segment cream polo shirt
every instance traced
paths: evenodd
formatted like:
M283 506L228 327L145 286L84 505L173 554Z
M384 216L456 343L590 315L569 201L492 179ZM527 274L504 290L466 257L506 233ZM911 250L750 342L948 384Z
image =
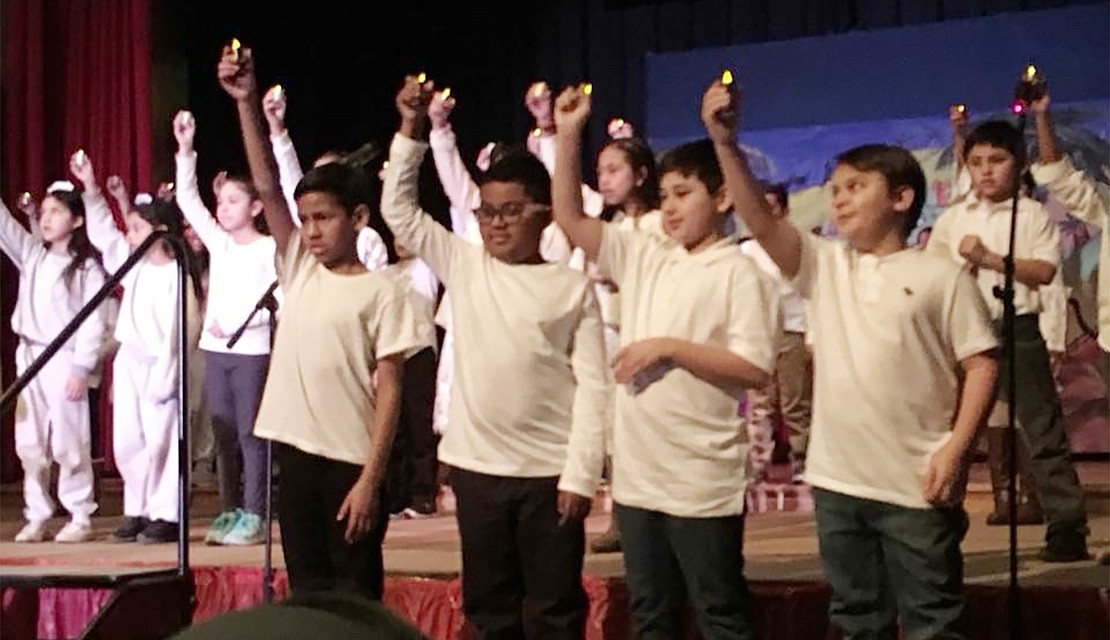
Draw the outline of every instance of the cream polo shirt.
M377 395L370 379L380 359L397 354L407 354L423 346L420 324L405 295L392 279L378 271L351 275L333 273L316 260L302 244L296 231L278 265L278 276L286 297L277 329L267 382L254 428L254 435L284 443L311 454L362 466L367 460Z
M911 508L930 508L923 496L919 480L932 453L948 441L958 406L960 361L998 346L986 306L971 277L945 256L909 249L881 257L857 252L844 243L831 241L803 232L801 268L793 283L809 304L814 351L814 411L804 479L814 487Z
M961 266L967 263L959 253L960 242L966 235L977 235L989 251L1005 256L1008 252L1012 199L997 204L980 200L973 191L963 200L945 210L935 221L926 251L945 255ZM1037 201L1024 197L1019 200L1015 244L1016 258L1021 259L1035 259L1050 263L1058 268L1061 260L1059 229ZM1003 311L1001 301L994 296L993 288L1003 284L1003 273L980 267L975 278L993 319L1000 319ZM1043 307L1037 289L1015 281L1015 307L1018 315L1040 313Z
M428 264L449 291L454 337L449 427L439 445L439 459L450 465L484 474L519 478L559 476L559 489L593 497L604 463L606 433L611 419L612 389L597 302L587 277L561 264L509 264L493 258L482 245L474 245L447 230L417 207L417 176L427 145L397 134L393 140L383 188L382 215L401 242Z
M620 342L622 347L648 338L669 337L726 349L768 373L774 368L779 326L779 303L774 284L749 260L741 254L734 238L727 238L693 255L677 244L665 244L645 233L620 229L616 224L606 224L597 264L620 288ZM735 396L676 367L636 395L624 384L616 390L616 416L613 438L613 497L619 504L684 517L718 517L743 513L747 448L746 433Z

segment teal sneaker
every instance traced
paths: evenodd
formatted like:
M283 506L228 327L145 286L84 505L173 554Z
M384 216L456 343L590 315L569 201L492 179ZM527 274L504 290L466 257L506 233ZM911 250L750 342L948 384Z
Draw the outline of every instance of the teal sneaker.
M240 546L256 545L263 543L263 529L261 517L248 511L241 511L238 519L231 530L222 538L222 545Z
M205 536L205 543L209 545L219 545L224 544L224 538L232 531L243 512L240 508L235 510L222 512L211 524Z

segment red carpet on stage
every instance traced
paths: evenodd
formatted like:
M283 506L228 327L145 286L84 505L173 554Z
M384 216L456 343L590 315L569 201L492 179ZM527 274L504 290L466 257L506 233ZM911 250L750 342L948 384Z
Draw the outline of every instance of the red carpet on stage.
M109 597L109 591L95 589L20 591L9 589L3 593L0 625L5 639L76 637ZM1109 637L1106 596L1090 586L1065 587L1038 586L1022 593L1023 638L1063 640L1102 640ZM840 637L827 620L828 588L820 582L753 582L755 598L754 616L760 638L780 640L829 640ZM427 636L439 640L474 637L463 617L460 580L391 576L386 579L385 602L392 609L418 626ZM261 569L246 567L201 567L194 568L197 602L194 618L198 623L228 611L250 607L260 602ZM627 590L622 580L585 575L583 580L590 602L586 637L592 640L632 638ZM1002 587L968 587L968 637L985 640L1007 636L1006 590ZM115 618L125 622L112 625L103 636L117 639L151 637L143 631L145 623L157 622L159 607L169 606L166 593L138 593L123 601ZM283 598L288 588L284 572L278 572L274 583L278 599ZM699 637L691 623L689 637Z

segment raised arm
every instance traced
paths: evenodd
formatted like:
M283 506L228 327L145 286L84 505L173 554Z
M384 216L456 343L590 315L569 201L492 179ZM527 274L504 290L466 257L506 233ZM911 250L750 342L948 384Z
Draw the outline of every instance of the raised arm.
M270 141L277 164L281 188L292 216L295 226L300 226L299 216L295 215L297 208L294 196L296 187L303 176L303 170L289 132L284 123L287 106L287 96L281 85L275 85L269 89L262 99L263 113L269 125Z
M555 171L552 182L552 199L554 220L566 235L572 245L583 249L589 259L596 260L599 254L604 226L603 222L584 213L581 188L581 144L582 132L590 113L590 95L580 87L568 87L560 94L555 103L556 149Z
M130 254L130 249L125 236L116 225L110 209L96 180L94 165L91 159L81 152L72 155L70 162L70 172L83 184L84 190L82 196L86 211L85 224L90 241L101 253L104 266L109 273L114 273L126 261Z
M448 120L457 100L449 95L449 88L433 94L428 105L427 114L432 126L429 136L429 140L438 177L446 195L449 199L452 218L452 231L461 236L466 236L467 228L476 224L472 211L480 205L480 193L479 188L468 171L458 150L456 137Z
M1070 214L1086 223L1101 228L1105 234L1110 227L1110 207L1093 182L1081 171L1074 168L1058 149L1051 121L1050 108L1050 97L1048 93L1031 104L1036 120L1038 159L1032 170L1037 183L1044 184L1051 194L1068 208Z
M175 177L176 185L175 197L178 205L188 223L192 226L205 246L212 252L228 242L230 236L220 226L202 201L198 187L196 173L197 157L194 146L196 126L194 116L189 111L178 111L173 120L173 132L178 144L178 149L175 155L176 173Z
M10 259L17 269L22 270L25 263L30 257L37 243L31 235L15 218L11 213L6 204L0 201L0 249Z
M383 218L401 244L423 259L444 283L448 283L452 259L462 241L420 209L417 196L417 185L420 166L427 148L426 144L420 141L424 131L427 105L431 97L430 83L419 84L414 76L408 76L395 101L401 118L401 126L390 147L389 164L384 173L381 209Z
M740 104L740 96L735 84L725 85L717 78L704 93L701 110L701 118L715 149L735 212L739 216L754 239L758 241L786 278L790 279L797 275L800 266L802 249L799 231L787 218L774 216L748 166L746 156L740 149L736 139L736 128Z
M267 143L263 129L255 78L252 52L247 47L234 52L230 46L225 46L218 67L218 78L221 86L236 102L244 144L252 179L263 203L266 222L275 240L278 254L283 255L296 228L292 222L290 209L283 195L278 181L276 163L271 146Z

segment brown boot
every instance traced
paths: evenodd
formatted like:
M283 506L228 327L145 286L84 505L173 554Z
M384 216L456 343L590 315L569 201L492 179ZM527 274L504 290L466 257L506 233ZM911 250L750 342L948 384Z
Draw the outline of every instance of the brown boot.
M610 525L607 531L599 537L594 539L590 544L590 551L594 553L613 553L621 551L621 544L619 530L615 516L611 516Z
M990 427L986 429L987 435L987 451L994 506L994 510L986 517L986 524L990 526L1006 525L1009 521L1008 502L1009 458L1005 429L996 427Z

